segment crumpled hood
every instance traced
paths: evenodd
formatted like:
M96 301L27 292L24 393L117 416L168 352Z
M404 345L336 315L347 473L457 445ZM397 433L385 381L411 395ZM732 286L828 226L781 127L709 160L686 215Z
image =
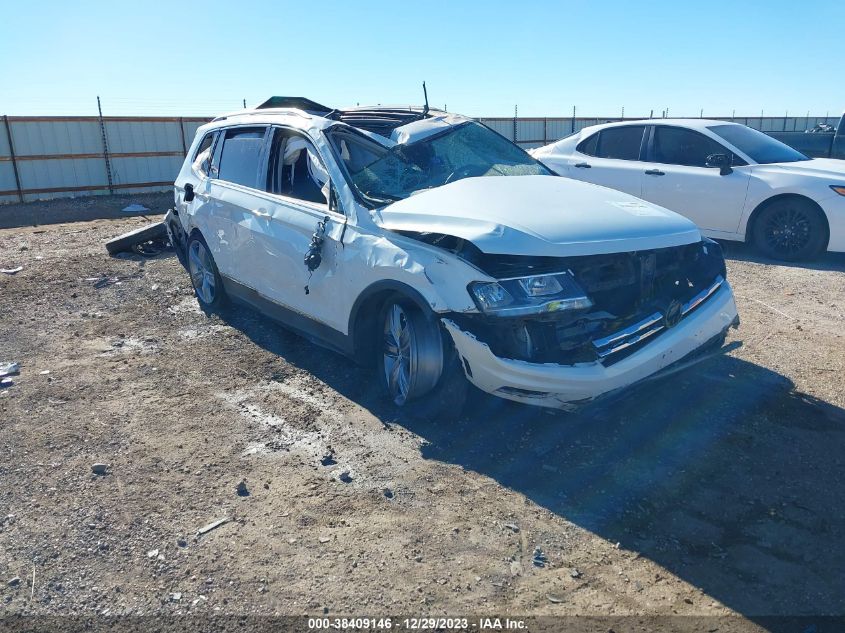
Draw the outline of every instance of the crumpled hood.
M422 192L373 212L375 222L387 230L442 233L468 240L485 253L538 256L566 256L613 253L678 246L699 241L701 237L696 225L682 216L624 193L588 183L552 176L492 177L468 178Z
M840 183L845 184L845 161L836 159L815 158L807 161L801 161L781 163L776 163L755 165L753 169L755 173L776 170L780 173L787 173L802 176L818 177L822 178L833 179L831 184L835 184Z

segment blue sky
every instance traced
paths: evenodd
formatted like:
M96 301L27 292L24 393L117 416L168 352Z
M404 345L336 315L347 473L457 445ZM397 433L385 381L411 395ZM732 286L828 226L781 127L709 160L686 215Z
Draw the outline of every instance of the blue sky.
M671 115L711 115L807 114L841 113L845 103L841 79L843 7L835 1L663 2L458 2L332 2L217 1L191 2L126 1L96 2L7 2L0 25L0 114L96 114L96 96L100 94L106 115L210 115L257 103L272 94L306 96L330 106L381 103L421 103L421 82L426 79L431 103L472 116L512 116L516 104L523 116L568 116L575 105L579 114L601 116L640 116L668 108Z

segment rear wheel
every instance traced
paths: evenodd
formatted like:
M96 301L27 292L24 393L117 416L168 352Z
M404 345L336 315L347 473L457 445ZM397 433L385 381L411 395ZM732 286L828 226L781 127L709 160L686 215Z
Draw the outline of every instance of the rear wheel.
M397 296L385 302L377 322L379 328L377 340L381 342L378 350L377 369L383 392L392 403L412 415L435 421L452 421L460 417L467 394L468 384L453 346L444 336L438 320L433 313L424 311L412 301Z
M198 300L202 308L208 311L215 311L221 309L226 304L226 298L221 278L213 258L202 236L196 233L189 238L187 248L187 260L190 277Z
M784 198L771 203L762 210L754 222L753 241L758 250L768 257L788 261L795 261L809 259L818 255L824 247L827 236L826 225L820 212L811 202L797 198Z

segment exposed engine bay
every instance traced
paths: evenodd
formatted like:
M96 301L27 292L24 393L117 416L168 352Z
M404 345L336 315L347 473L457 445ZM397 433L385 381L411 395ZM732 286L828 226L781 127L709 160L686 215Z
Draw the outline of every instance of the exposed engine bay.
M719 244L708 239L684 246L614 254L567 257L540 257L492 255L483 253L467 241L449 236L430 234L414 234L415 238L455 253L492 277L499 279L564 272L568 272L592 301L592 307L513 318L480 314L456 314L449 316L455 323L487 344L496 356L539 363L573 364L600 361L607 366L625 357L662 332L674 326L708 299L724 282L726 275L724 259Z

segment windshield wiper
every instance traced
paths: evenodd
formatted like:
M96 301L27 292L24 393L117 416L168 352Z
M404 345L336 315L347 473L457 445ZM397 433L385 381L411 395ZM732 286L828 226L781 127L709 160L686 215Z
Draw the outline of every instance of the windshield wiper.
M367 192L366 193L362 192L362 193L367 199L377 203L391 204L392 203L403 199L402 197L384 193L374 194Z

